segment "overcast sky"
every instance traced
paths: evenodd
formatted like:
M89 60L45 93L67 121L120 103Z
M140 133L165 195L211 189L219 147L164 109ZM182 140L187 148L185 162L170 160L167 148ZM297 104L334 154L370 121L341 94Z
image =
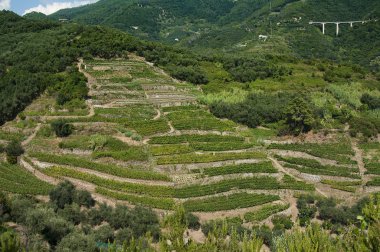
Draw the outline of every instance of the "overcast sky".
M48 15L53 13L61 9L75 7L95 2L99 0L0 0L0 10L6 9L11 10L21 15L34 11L41 12Z

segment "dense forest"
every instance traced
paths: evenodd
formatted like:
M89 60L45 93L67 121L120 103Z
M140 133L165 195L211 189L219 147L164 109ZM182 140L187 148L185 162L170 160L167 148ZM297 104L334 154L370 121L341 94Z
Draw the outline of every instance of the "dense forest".
M228 0L216 1L195 0L187 1L146 0L137 1L103 0L91 5L59 11L48 17L53 19L64 18L82 23L106 25L126 31L141 38L159 41L191 48L207 55L210 51L237 53L245 54L253 51L260 54L268 54L291 55L304 58L323 58L336 61L359 63L368 68L378 55L379 35L380 23L376 21L380 16L380 7L378 1L370 0L361 1L351 0L325 0L321 1L313 0L306 1L292 0L267 1L249 0L232 1ZM334 24L326 26L327 36L322 34L321 27L309 25L309 21L348 21L350 20L369 20L373 21L364 25L356 23L352 29L347 25L341 25L341 33L339 37L335 37L335 28ZM261 34L269 36L268 41L263 41L258 38Z

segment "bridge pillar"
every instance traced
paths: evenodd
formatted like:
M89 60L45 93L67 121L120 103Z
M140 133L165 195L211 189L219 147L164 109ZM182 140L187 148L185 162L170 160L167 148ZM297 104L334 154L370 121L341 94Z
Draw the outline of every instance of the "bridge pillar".
M351 28L353 28L353 22L351 22L350 25Z
M322 31L324 35L325 33L325 27L326 23L322 23Z
M336 23L336 36L340 35L339 34L339 24L341 23Z

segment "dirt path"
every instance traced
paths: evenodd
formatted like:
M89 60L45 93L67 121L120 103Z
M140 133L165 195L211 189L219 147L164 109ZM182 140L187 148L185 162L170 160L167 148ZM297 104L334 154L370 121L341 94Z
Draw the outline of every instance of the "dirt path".
M96 82L96 78L95 78L81 68L81 65L85 63L84 62L83 59L79 59L79 63L78 61L77 65L79 72L80 72L85 75L85 76L88 80L87 85L89 89L89 90L93 89L92 87Z
M351 142L352 148L355 154L355 156L354 157L358 164L358 165L360 176L363 176L367 171L364 164L363 159L363 155L362 151L358 148L357 143L355 140L351 140Z
M152 119L155 120L159 120L161 117L161 111L158 109L156 109L157 115Z
M132 139L129 137L117 135L116 136L112 136L127 144L131 146L140 146L144 143L137 141L136 141Z
M175 129L170 121L169 120L168 125L170 128L169 134L176 132L175 131Z
M34 174L37 178L41 180L51 184L56 185L59 183L59 180L48 176L44 174L36 169L22 158L21 159L19 164L27 170Z
M290 205L290 211L292 219L295 222L297 220L298 214L299 212L297 206L297 201L295 197L291 196L290 196L286 198L286 200Z
M352 139L351 138L351 142L352 150L353 150L355 154L354 158L356 161L358 165L359 171L359 173L362 179L362 184L360 188L360 193L365 193L366 191L366 186L367 182L371 179L367 176L366 177L367 168L366 170L365 165L363 159L363 154L362 150L358 148L357 141Z
M35 129L32 135L31 135L25 140L20 144L24 147L28 145L36 136L39 130L41 129L42 125L43 124L39 123L38 124Z

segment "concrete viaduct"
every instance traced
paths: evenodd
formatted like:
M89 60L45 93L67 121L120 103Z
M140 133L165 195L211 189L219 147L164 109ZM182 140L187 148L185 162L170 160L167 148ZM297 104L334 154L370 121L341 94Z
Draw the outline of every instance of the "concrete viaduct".
M346 21L328 22L314 22L312 21L308 23L311 25L322 25L322 33L325 34L326 28L325 26L328 24L335 24L336 26L336 36L338 36L340 31L339 25L340 26L342 24L349 24L351 28L352 28L355 23L359 23L364 24L370 21L368 21L368 20L366 21Z

